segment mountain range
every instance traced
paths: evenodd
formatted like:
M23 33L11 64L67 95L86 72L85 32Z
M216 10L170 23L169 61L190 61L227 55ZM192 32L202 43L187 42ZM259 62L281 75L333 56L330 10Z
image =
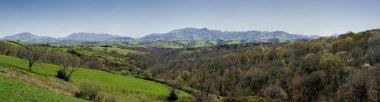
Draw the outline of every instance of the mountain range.
M274 39L276 38L280 40L287 41L291 41L305 39L314 39L319 37L320 36L316 36L312 35L312 36L296 34L290 34L286 32L282 31L275 31L271 32L263 31L246 31L242 32L232 31L232 32L216 30L210 30L206 28L199 29L195 28L182 28L184 29L179 29L171 31L167 33L161 34L151 34L146 36L139 39L141 41L153 41L162 40L166 41L179 40L227 40L238 40L257 41L270 39Z
M179 29L173 30L167 33L160 34L156 33L150 34L141 38L136 39L129 37L124 37L115 35L107 34L83 33L73 33L66 37L60 38L56 38L44 36L39 36L26 32L5 37L0 40L24 41L28 42L43 43L47 43L70 42L93 42L114 41L139 41L143 42L154 41L170 41L185 40L196 41L219 40L237 40L258 41L276 39L283 42L288 41L293 41L307 39L315 39L321 36L312 35L290 34L286 32L282 31L275 31L271 32L265 31L230 31L210 30L206 28L199 29L197 28L183 28Z

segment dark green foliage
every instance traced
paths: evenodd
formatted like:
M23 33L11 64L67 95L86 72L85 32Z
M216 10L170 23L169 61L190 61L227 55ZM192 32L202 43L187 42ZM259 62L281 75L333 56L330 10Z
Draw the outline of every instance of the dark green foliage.
M174 88L170 93L167 99L167 100L171 102L174 101L178 100L178 98L177 93L176 95Z
M222 100L224 102L271 102L266 98L255 96L250 96L248 97L227 97Z
M65 71L60 69L61 70L57 70L57 75L55 76L61 79L63 79L67 81L70 79L67 77L66 76L66 72Z

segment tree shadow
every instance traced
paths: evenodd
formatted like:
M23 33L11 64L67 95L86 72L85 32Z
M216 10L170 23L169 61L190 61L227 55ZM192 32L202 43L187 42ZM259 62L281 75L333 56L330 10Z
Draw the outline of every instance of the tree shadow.
M32 73L43 76L52 76L54 75L45 74L32 71L33 72L31 72L26 68L21 67L9 64L0 63L0 67L1 65L2 67L17 71L19 71L21 73L25 74L30 73Z

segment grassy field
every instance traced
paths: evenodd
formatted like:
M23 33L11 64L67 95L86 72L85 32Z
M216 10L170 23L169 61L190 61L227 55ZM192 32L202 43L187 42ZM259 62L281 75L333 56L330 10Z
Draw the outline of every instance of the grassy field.
M113 74L103 71L87 69L80 69L73 74L72 79L69 83L74 86L78 86L84 82L88 82L95 83L101 86L101 92L107 95L113 96L122 101L150 101L154 100L163 101L169 94L171 88L165 85L151 81L144 80L136 78L129 76L125 76ZM43 64L34 64L33 69L34 73L45 76L51 78L55 78L56 70L60 67L56 65L41 63ZM13 57L8 56L0 55L0 63L5 64L12 65L17 67L21 69L27 69L27 63L25 60ZM192 96L182 91L178 91L179 96L182 101L190 98Z
M119 53L125 54L135 52L137 51L127 49L123 49L114 47L107 47L107 52L115 51ZM91 49L99 51L104 51L104 47L91 47Z
M103 42L90 42L92 43L86 42L76 42L60 44L52 44L50 45L57 46L64 46L62 45L69 46L83 46L83 45L92 47L91 48L91 49L99 51L103 51L103 47L99 47L101 46L108 45L113 47L109 48L108 47L108 51L112 51L114 50L121 53L128 53L134 51L132 50L118 48L119 46L130 47L136 47L149 48L153 47L160 48L194 48L201 47L214 46L218 45L218 40L202 41L197 41L183 40L181 41L160 41L140 42L135 41L123 42L119 41ZM231 40L229 41L223 41L224 43L229 44L237 44L242 43L238 40Z
M18 80L0 75L0 101L5 102L86 102L86 100L84 100L65 95L59 94L43 88L32 85L29 84Z
M226 42L226 44L240 44L241 42L237 40L233 40Z

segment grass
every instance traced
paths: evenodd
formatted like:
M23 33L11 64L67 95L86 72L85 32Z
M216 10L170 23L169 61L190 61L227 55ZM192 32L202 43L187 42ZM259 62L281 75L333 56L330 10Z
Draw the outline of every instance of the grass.
M81 83L91 81L92 83L96 83L101 86L102 90L101 92L107 95L113 96L123 101L150 101L154 100L163 101L169 95L171 88L163 84L158 83L151 81L144 80L136 78L129 76L125 76L113 74L104 71L88 69L84 69L80 68L79 70L74 73L71 79L70 83L78 87ZM42 64L34 64L33 69L34 73L42 75L49 77L54 77L59 66L50 64L40 63ZM26 70L27 68L27 63L25 60L13 57L8 56L0 55L0 63L12 65L20 68ZM184 101L190 98L192 96L182 91L178 91L180 100Z
M18 80L0 75L0 100L3 102L87 102L84 100L65 95L60 94L43 88L32 85Z
M154 42L153 46L155 47L168 48L181 48L183 47L172 42L156 41L158 42Z
M238 44L242 43L238 40L233 40L226 42L226 44Z
M107 52L115 51L119 53L125 54L135 52L137 51L127 49L123 49L114 47L107 47ZM98 51L103 51L104 49L104 47L91 47L91 49Z
M3 41L3 43L8 44L15 47L21 46L13 42L7 41Z
M192 47L196 48L199 47L203 47L207 46L206 41L197 41L196 44L195 43Z
M206 43L208 43L212 46L217 45L218 44L217 40L211 40Z
M179 41L177 42L184 45L188 45L191 41L187 40L182 40L184 41Z
M120 53L127 53L132 51L137 52L137 51L125 49L117 48L117 46L134 47L151 48L149 47L166 48L176 48L195 47L200 47L213 46L217 45L217 40L205 41L194 41L186 40L182 40L180 41L159 41L141 42L132 41L124 42L119 41L103 42L94 42L90 43L86 42L77 42L58 44L52 44L50 45L57 46L64 46L62 45L69 46L77 46L88 45L93 47L90 47L94 50L101 51L103 51L103 47L99 47L103 45L108 45L113 46L112 48L108 48L108 51L110 51L114 50Z

